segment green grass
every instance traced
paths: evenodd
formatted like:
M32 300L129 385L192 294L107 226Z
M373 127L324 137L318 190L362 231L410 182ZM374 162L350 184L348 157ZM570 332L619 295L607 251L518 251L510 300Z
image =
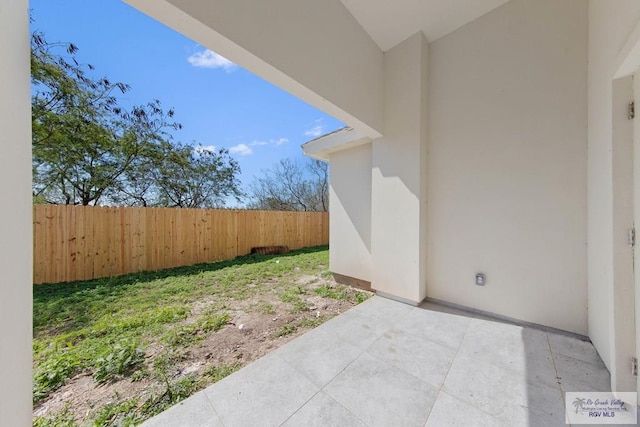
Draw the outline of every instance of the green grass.
M306 291L302 286L292 285L300 275L324 275L328 264L328 247L315 247L275 256L250 255L227 261L88 281L34 286L33 325L34 383L33 396L34 404L44 399L79 373L91 374L97 384L128 378L135 380L151 377L163 386L144 401L118 401L96 410L92 423L96 425L128 425L145 419L186 397L202 386L205 377L210 381L222 378L235 370L235 366L210 367L201 378L190 375L176 379L167 374L180 351L223 328L231 320L226 310L237 302L260 293L274 292L290 307L291 313L309 310L303 299ZM145 366L144 353L148 345L162 343L169 356L154 359L153 368ZM49 418L36 418L33 425L74 425L67 412L63 411ZM192 313L193 304L199 301L212 301L211 305L195 317ZM295 332L298 326L286 325L277 333L282 336ZM263 303L258 310L270 315L275 309L270 303Z

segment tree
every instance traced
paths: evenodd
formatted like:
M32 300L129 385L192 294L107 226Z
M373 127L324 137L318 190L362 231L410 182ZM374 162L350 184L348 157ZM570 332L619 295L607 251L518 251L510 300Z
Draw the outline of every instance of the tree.
M224 206L227 197L241 197L237 180L240 170L239 165L223 150L215 153L201 150L192 145L173 144L172 132L181 128L180 124L174 121L174 109L164 110L158 99L126 110L118 105L117 94L125 94L130 88L127 84L111 81L106 77L95 79L88 74L94 67L81 65L76 58L77 48L74 44L48 43L42 33L34 32L31 37L33 157L33 192L35 201L52 203L95 205L102 203L115 203L144 206L215 207Z
M311 159L304 165L288 159L283 159L269 170L263 171L263 176L256 178L250 187L251 201L248 206L255 209L296 211L328 211L328 164L319 160Z
M234 198L239 202L242 195L237 177L240 172L240 168L236 160L232 159L226 149L215 151L199 147L188 146L172 147L165 154L160 166L156 169L159 204L165 206L181 207L185 208L206 207L216 208L225 206L226 198Z

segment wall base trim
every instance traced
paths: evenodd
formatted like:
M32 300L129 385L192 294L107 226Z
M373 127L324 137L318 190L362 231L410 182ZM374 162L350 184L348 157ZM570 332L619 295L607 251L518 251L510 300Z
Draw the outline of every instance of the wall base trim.
M424 302L428 302L466 312L473 316L474 315L478 315L494 319L498 321L508 322L520 326L563 335L568 336L582 340L582 341L591 342L590 338L588 336L544 325L526 321L474 308L430 297L425 297Z
M334 280L338 283L350 286L368 291L372 291L371 282L344 275L339 274L337 273L333 273Z

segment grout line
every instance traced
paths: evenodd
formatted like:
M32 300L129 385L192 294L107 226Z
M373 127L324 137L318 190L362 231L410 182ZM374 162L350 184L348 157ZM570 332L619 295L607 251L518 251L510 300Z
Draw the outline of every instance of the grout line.
M470 327L472 321L469 321L466 328L465 332L456 349L450 364L444 377L441 385L438 390L438 393L434 402L434 404L429 412L429 413L425 422L425 426L426 426L434 408L443 392L444 387L451 370L451 368L455 362L458 355L460 349L466 337Z
M323 390L321 389L320 389L312 395L309 399L304 402L290 415L283 421L278 425L280 426L284 425L290 418L291 418L297 413L308 403L317 395Z
M556 377L557 382L560 392L564 410L563 414L566 422L566 393L563 388L561 378L557 368L553 349L550 342L549 333L545 331L545 334L551 357L551 359Z
M210 405L213 411L222 425L224 427L225 427L224 421L216 409L213 403L206 392L206 388L203 390L202 391L207 401Z

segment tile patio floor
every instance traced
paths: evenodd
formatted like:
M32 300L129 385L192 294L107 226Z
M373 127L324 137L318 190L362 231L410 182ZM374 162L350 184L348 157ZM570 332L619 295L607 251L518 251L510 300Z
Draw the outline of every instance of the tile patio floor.
M414 307L380 297L374 297L296 339L145 423L143 427L172 426L411 426L565 426L563 391L609 391L609 373L592 345L573 337L520 326L429 303Z

